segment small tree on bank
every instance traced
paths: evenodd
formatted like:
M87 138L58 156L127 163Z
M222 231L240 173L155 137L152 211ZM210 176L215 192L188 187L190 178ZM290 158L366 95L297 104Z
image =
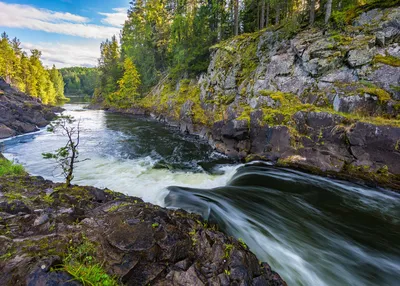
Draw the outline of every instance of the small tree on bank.
M45 159L54 159L61 168L66 181L66 186L69 187L74 177L73 175L75 164L86 160L79 161L78 158L79 156L78 147L80 143L80 119L77 122L77 126L71 125L77 121L71 117L72 116L60 116L56 121L52 123L48 129L48 131L53 132L61 132L62 135L67 137L67 142L65 146L58 149L53 153L44 153L42 154Z

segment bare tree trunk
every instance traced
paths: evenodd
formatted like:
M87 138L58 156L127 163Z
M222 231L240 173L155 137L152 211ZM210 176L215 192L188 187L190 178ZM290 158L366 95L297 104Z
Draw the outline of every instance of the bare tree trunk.
M268 27L269 23L270 9L270 5L269 0L268 1L266 11L266 15L265 26Z
M276 25L279 24L280 18L280 4L277 4L276 8L275 23Z
M264 28L265 14L265 0L261 0L262 2L261 10L260 23L260 29L263 29Z
M327 0L326 7L325 20L325 24L327 24L330 18L332 11L332 0Z
M313 24L315 20L315 0L310 0L310 19L309 21L310 25L314 25Z
M237 36L239 33L239 0L233 0L235 1L234 4L234 34Z

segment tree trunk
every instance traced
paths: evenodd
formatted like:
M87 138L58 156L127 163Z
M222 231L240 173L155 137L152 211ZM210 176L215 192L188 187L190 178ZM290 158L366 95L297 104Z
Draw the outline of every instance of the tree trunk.
M332 10L332 0L327 0L326 7L325 20L325 24L327 24L330 18Z
M279 24L280 18L280 4L277 4L276 8L275 23L277 25Z
M261 0L262 2L261 10L260 23L260 29L263 29L264 28L265 14L265 0Z
M234 4L234 34L237 36L239 33L239 0L233 0L235 1Z
M266 15L265 26L268 27L269 23L270 9L270 5L269 0L268 1L266 11Z
M310 25L314 25L313 24L315 20L315 0L310 0L310 22L309 20Z
M258 0L257 1L257 10L256 25L256 29L254 30L259 30L260 28L260 4Z

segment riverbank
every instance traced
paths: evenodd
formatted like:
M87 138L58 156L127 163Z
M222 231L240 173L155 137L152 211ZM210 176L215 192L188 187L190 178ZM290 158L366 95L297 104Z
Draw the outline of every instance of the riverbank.
M103 102L97 102L93 105L112 111L151 116L178 127L182 132L199 135L218 151L243 161L263 160L321 175L331 176L353 181L365 182L373 186L381 186L400 191L400 95L399 91L400 75L400 48L398 44L400 13L400 8L372 9L367 5L363 13L353 14L341 29L323 29L316 27L308 27L295 33L286 33L285 29L277 27L251 34L244 34L213 46L208 71L197 78L188 78L177 81L167 75L153 88L149 94L133 103L131 108L123 110Z
M0 279L4 285L42 285L50 283L60 284L68 282L77 285L89 283L105 285L167 285L201 285L205 284L230 285L245 283L259 285L286 285L277 273L273 272L267 263L260 263L243 242L227 236L218 230L218 226L209 224L199 216L182 210L170 210L144 202L140 198L128 196L105 189L79 186L64 187L64 185L24 174L20 175L5 175L0 177L0 241L3 246L0 251Z
M0 139L3 139L27 133L38 131L40 127L44 127L47 125L56 117L56 113L61 112L62 108L42 104L39 99L30 96L20 91L6 83L1 77L0 79Z

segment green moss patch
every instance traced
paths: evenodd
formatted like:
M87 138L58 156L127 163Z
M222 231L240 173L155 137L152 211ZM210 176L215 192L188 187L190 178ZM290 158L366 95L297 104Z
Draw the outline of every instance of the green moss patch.
M377 63L381 63L395 67L400 67L400 59L396 57L389 55L384 55L386 56L380 55L376 55L374 58L374 62Z
M358 90L360 92L369 94L374 95L378 97L378 99L381 103L389 101L391 98L390 94L384 90L380 88L374 87L368 87L366 88L362 88Z

